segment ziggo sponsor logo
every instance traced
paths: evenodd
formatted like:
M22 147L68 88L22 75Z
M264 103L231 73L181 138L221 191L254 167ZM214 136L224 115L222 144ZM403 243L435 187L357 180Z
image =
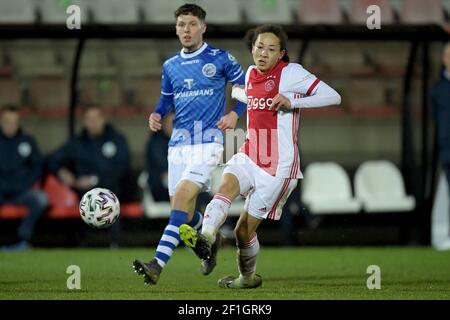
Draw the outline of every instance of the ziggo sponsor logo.
M247 109L250 110L254 110L258 109L263 110L267 107L268 108L272 106L273 100L272 98L256 98L252 96L248 96L248 104Z

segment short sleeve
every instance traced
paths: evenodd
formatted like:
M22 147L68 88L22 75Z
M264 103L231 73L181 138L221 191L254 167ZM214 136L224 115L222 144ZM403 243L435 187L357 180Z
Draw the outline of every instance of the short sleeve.
M224 71L226 79L230 82L234 83L244 75L244 72L241 66L235 57L230 53L226 51L225 51L223 59L224 59Z

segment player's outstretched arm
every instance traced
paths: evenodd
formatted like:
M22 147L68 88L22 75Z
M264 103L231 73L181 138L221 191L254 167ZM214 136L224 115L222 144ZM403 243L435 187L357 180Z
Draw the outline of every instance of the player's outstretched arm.
M292 108L310 108L323 107L337 105L341 105L341 98L340 94L328 85L321 80L315 91L312 95L300 98L298 94L292 93L287 94L288 97L291 103Z

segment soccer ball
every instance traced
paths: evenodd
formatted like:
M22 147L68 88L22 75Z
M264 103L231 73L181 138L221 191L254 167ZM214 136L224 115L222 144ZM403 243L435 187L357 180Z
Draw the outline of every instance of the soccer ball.
M120 214L120 204L118 199L112 191L104 188L94 188L84 194L80 202L79 209L81 217L85 223L94 228L107 228L116 222Z

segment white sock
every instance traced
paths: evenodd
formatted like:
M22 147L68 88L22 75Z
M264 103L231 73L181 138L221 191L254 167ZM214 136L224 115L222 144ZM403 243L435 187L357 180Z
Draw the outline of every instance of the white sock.
M260 247L258 239L256 235L247 243L241 244L237 243L238 247L237 256L238 264L238 268L241 276L245 279L251 278L255 274L256 270L256 266L257 256L259 252Z
M203 219L202 229L201 233L206 236L212 245L215 241L216 235L219 229L223 224L226 220L231 203L230 199L223 195L218 193L214 197L212 201L207 205Z

